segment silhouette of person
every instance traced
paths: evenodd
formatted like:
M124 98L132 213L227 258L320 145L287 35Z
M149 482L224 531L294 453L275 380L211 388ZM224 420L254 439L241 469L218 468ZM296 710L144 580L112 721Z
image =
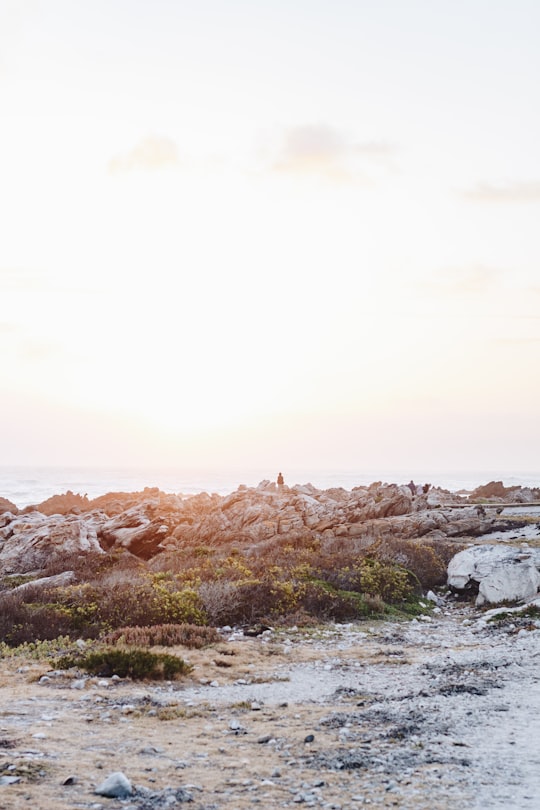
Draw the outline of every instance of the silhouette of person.
M283 476L281 472L279 472L277 478L277 483L280 487L284 484L284 480Z

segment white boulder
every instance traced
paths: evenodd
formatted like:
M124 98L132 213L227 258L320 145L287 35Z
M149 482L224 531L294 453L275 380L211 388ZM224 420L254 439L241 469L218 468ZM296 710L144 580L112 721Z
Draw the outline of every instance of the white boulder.
M471 590L477 583L478 587L477 606L486 603L494 604L529 599L535 596L540 586L540 574L538 568L540 560L534 549L494 545L482 545L468 548L455 555L448 565L448 586L457 591Z
M126 798L132 794L132 786L130 780L121 772L114 772L107 777L94 791L95 794L111 798Z

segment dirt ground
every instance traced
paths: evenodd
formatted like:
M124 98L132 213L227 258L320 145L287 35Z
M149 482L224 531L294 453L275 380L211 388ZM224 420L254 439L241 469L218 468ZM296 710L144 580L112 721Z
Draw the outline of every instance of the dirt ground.
M492 628L471 608L452 604L422 621L329 626L307 631L271 631L253 639L226 632L221 643L201 651L174 649L194 666L190 677L172 682L140 682L49 671L47 664L13 658L0 660L0 809L61 810L75 808L148 810L188 804L197 810L295 807L299 805L345 810L367 804L406 808L540 808L540 756L531 741L540 739L540 629L533 623ZM112 773L121 771L131 781L133 793L122 800L98 795L93 791Z

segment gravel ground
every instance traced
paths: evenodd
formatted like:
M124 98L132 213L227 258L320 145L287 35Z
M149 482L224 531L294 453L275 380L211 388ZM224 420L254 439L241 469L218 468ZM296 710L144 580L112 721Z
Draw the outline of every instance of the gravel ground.
M193 679L166 684L139 684L112 679L83 678L77 673L47 673L43 663L0 660L0 806L6 810L76 808L150 810L188 804L196 810L294 807L299 805L344 810L368 804L406 808L540 808L540 623L512 618L501 625L489 626L475 609L452 603L434 615L413 622L335 625L308 632L292 630L249 639L231 632L217 648L187 654L194 666ZM124 799L98 797L94 790L110 773L122 771L132 783L133 792Z

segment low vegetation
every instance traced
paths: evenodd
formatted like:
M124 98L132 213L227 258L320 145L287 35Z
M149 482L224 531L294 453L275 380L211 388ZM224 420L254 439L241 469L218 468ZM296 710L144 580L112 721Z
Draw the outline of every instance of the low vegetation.
M454 544L384 538L374 542L367 548L349 537L320 542L309 533L291 533L256 546L241 543L217 547L201 546L182 547L144 562L124 551L84 558L55 557L46 573L51 575L63 570L74 570L77 583L55 588L34 587L25 577L26 587L19 592L3 582L0 592L0 642L12 646L56 639L100 639L113 646L203 646L216 641L216 626L265 622L275 625L308 624L328 620L343 621L419 612L418 599L422 591L444 583L448 560L460 549Z
M107 644L137 646L142 647L161 646L170 647L179 645L192 649L199 649L221 641L221 636L214 627L199 626L190 624L164 624L145 627L127 627L119 628L105 635L102 641Z
M57 668L62 669L69 669L75 667L82 669L94 675L105 677L116 675L122 678L128 677L135 680L146 679L161 679L170 680L191 672L191 667L180 657L169 654L157 654L144 649L136 648L125 649L111 648L104 648L63 657L57 660Z

